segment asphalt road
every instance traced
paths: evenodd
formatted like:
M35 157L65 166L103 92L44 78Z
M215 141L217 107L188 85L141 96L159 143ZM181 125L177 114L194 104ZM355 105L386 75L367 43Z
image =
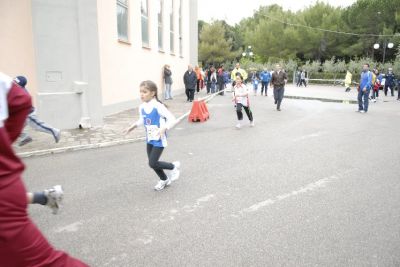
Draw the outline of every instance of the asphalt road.
M167 161L181 160L182 166L181 178L165 190L157 193L152 189L158 178L147 165L145 146L142 142L106 148L25 159L27 166L25 180L29 189L38 190L56 184L62 184L66 192L64 206L60 214L54 217L48 209L41 206L30 206L30 213L36 223L54 245L85 261L92 266L400 266L400 103L393 102L372 104L368 114L355 113L356 105L284 99L281 112L275 111L272 98L258 96L251 99L256 126L252 128L245 124L241 130L235 130L236 116L229 96L218 96L208 106L212 117L205 123L182 123L170 132L169 145L161 158Z

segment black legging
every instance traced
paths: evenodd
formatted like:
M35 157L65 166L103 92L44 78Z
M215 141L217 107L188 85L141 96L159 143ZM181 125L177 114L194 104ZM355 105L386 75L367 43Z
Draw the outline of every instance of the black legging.
M245 111L249 120L252 122L253 121L253 117L252 113L250 109L250 107L245 106L240 103L237 103L236 105L236 109L238 120L242 120L243 119L242 106Z
M167 177L164 171L164 169L170 170L174 169L174 165L171 163L159 161L159 159L163 151L164 147L157 147L150 144L147 144L147 153L149 161L149 166L154 170L161 180L167 180Z
M197 93L199 93L201 84L201 80L198 79L196 85L196 89Z

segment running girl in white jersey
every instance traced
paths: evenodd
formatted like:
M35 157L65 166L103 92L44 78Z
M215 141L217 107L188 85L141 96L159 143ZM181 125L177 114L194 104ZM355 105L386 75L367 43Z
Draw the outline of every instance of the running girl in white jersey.
M160 179L154 188L158 191L164 189L164 187L170 185L171 182L179 178L180 170L179 172L180 162L176 161L172 163L164 162L159 160L164 149L167 145L166 131L172 127L175 123L176 119L166 107L158 98L157 93L158 89L155 83L151 81L143 81L140 85L140 97L143 102L139 107L139 120L127 129L125 131L126 134L130 132L139 126L144 125L146 131L147 153L149 161L149 165L156 173ZM163 170L171 170L170 174L167 176Z
M247 88L243 83L243 79L241 75L237 75L235 81L236 81L235 85L233 89L233 101L235 102L238 121L236 128L240 129L241 127L241 122L243 119L242 107L244 109L247 115L250 122L250 126L254 128L254 122L253 115L250 109L249 100L249 92Z

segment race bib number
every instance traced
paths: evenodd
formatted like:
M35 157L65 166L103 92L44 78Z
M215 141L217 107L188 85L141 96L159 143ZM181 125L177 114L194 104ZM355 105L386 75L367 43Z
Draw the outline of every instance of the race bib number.
M155 141L160 140L160 129L155 125L146 125L146 128L148 141Z

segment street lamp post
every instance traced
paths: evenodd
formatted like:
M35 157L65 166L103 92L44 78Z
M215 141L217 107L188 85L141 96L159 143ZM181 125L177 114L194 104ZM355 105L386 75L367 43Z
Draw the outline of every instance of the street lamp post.
M394 46L395 45L391 42L387 43L389 42L386 40L384 41L383 50L383 63L382 61L383 65L385 63L386 51L387 47L389 49L392 49ZM377 50L380 48L380 44L379 43L375 43L373 47L376 51Z
M247 57L246 56L253 60L254 58L254 54L252 50L252 46L248 45L250 46L247 46L245 50L242 54L243 57Z

